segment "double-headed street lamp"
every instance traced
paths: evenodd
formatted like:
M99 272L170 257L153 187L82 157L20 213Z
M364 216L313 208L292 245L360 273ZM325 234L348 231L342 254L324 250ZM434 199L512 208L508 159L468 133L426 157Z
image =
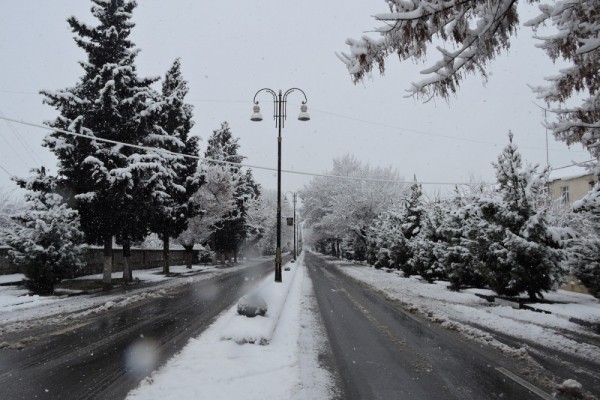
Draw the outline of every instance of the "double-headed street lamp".
M272 89L264 88L256 92L253 100L254 104L253 111L251 118L252 121L262 121L262 116L260 112L259 102L256 99L257 95L264 90L273 96L274 106L274 115L275 125L278 129L278 158L277 181L277 214L276 218L277 224L277 243L275 259L275 282L282 282L282 277L281 234L281 144L282 140L281 133L286 117L287 96L292 92L297 91L301 92L304 96L304 100L301 105L301 111L298 117L299 121L309 121L310 117L307 111L307 98L305 93L299 88L291 88L283 93L280 89L277 95Z

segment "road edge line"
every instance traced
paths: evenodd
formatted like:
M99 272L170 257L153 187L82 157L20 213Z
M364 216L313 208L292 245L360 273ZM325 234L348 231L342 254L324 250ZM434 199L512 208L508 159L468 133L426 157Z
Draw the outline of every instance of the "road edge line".
M496 370L512 380L517 383L529 390L533 393L546 400L555 400L555 397L554 397L515 374L509 371L502 367L495 367Z

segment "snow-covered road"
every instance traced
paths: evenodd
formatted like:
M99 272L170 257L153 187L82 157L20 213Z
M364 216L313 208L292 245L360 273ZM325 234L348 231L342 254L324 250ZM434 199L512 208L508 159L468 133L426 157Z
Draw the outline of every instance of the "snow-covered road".
M190 338L197 336L208 327L219 313L228 308L272 271L272 259L194 277L176 279L129 293L110 295L84 296L60 300L9 312L46 316L39 319L26 319L12 320L3 326L10 328L2 332L0 355L0 399L23 399L42 398L46 399L123 398L147 374L163 363L182 348ZM88 308L82 309L74 304L89 302ZM54 312L42 312L43 307ZM60 313L59 303L64 311Z
M569 320L574 317L591 325L600 323L600 302L591 296L562 291L546 293L545 298L557 303L551 304L530 304L533 308L551 312L551 314L510 307L511 302L491 303L474 294L493 295L491 291L483 289L470 289L459 292L449 291L447 282L427 283L417 277L404 278L396 271L377 270L371 267L325 256L331 267L361 282L409 312L448 330L460 332L462 336L498 350L531 365L527 368L545 375L542 379L551 391L557 391L565 381L573 380L581 382L584 388L596 396L600 395L600 380L597 373L600 368L600 336L591 327L574 323Z

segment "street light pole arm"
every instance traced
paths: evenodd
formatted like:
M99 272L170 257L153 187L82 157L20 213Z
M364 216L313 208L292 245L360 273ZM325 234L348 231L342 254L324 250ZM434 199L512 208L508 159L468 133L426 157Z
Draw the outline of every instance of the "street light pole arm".
M258 102L256 99L257 96L260 92L265 91L271 94L272 95L275 102L277 101L277 95L272 89L268 88L262 88L255 93L253 100L254 104L258 104Z
M293 87L295 88L291 88L286 91L283 96L283 101L286 101L289 94L294 91L298 91L302 93L304 97L304 101L302 101L302 104L306 104L307 102L307 97L305 93L302 89Z
M270 93L273 97L273 115L275 120L276 128L279 124L278 117L278 105L279 101L276 92L269 88L262 88L255 93L253 100L254 104L257 106L259 103L256 99L259 93L263 92L264 91Z

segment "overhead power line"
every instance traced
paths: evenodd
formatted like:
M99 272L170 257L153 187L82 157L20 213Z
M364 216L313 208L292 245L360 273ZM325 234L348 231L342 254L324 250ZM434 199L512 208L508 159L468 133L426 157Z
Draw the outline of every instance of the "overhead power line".
M358 118L351 116L332 112L318 109L311 106L311 110L315 112L339 118L355 121L374 126L377 126L403 132L442 138L446 139L495 146L503 146L503 144L484 140L463 137L444 134L397 126L393 125L364 119ZM248 100L232 99L188 99L187 102L194 103L248 103ZM0 90L0 93L17 94L39 95L39 93L19 91L4 90ZM541 150L546 151L548 148L521 145L520 148L524 149ZM548 149L551 151L564 152L577 152L581 153L586 152L583 150Z
M27 142L23 140L22 136L15 126L11 123L9 121L5 121L11 132L25 149L27 154L29 155L35 164L43 164L43 162L37 155L31 147ZM3 117L6 115L0 109L0 116Z
M154 152L161 152L166 154L185 157L202 161L208 161L223 164L251 168L260 170L277 171L276 168L240 163L218 160L206 157L194 156L170 151L155 147L136 145L108 139L97 137L60 129L13 119L2 116L0 116L1 120L8 121L41 129L53 131L80 138L129 147ZM415 183L413 181L402 181L390 179L384 179L348 176L329 174L321 174L317 173L282 169L283 173L317 177L352 180L377 182L382 183L409 184ZM419 184L430 185L468 185L471 183L449 182L428 182L420 181Z
M13 177L14 175L9 172L6 168L1 165L0 164L0 169L4 171L9 177Z

